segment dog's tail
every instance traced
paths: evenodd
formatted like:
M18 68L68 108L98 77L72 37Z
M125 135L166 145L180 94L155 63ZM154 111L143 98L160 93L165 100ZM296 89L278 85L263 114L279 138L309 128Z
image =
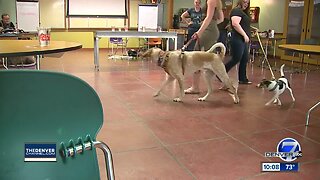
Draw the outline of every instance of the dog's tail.
M220 55L225 56L226 48L223 43L219 42L217 43L216 43L208 50L205 52L212 52L217 48L219 47L221 50L221 51Z
M283 64L280 68L280 73L281 77L284 77L284 71L283 71L285 64Z

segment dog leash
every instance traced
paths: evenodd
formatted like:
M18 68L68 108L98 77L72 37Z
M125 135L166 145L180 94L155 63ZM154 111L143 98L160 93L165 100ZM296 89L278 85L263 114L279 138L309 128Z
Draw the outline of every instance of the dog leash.
M270 71L273 79L275 79L275 77L270 64L268 60L267 56L262 44L260 37L258 32L254 33L256 34L258 41L264 55L264 60L266 61Z
M200 41L199 35L196 33L195 32L196 39L191 38L191 39L188 40L186 44L185 43L181 49L182 51L186 51L184 50L190 45L192 41L196 40L198 45L199 50L201 50Z
M195 33L196 38L194 39L192 38L188 40L186 44L185 43L181 49L181 53L179 57L181 60L181 62L182 72L184 76L185 68L185 61L184 52L186 48L190 45L192 41L196 40L200 51L201 47L200 49L200 39L197 33Z
M191 38L191 39L188 40L186 44L185 43L181 49L180 48L181 52L181 53L179 57L181 60L182 73L184 74L185 70L185 64L184 60L185 62L184 53L185 49L190 45L192 41L197 40L199 48L199 50L201 49L200 46L200 39L197 33L196 35L195 33L196 39ZM168 70L166 68L166 64L168 60L169 56L169 54L167 54L163 59L163 57L158 59L158 66L162 67L165 71L169 74Z

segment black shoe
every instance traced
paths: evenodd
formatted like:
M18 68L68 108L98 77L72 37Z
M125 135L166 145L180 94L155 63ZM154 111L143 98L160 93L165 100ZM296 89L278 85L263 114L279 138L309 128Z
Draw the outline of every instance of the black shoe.
M246 81L239 81L239 84L246 84L247 85L252 84L252 82L248 80Z

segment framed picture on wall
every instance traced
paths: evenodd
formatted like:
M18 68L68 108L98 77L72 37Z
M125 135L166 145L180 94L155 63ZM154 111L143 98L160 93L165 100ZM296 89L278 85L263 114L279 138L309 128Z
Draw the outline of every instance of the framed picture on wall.
M258 7L250 7L250 11L251 23L258 23L259 19L260 8Z

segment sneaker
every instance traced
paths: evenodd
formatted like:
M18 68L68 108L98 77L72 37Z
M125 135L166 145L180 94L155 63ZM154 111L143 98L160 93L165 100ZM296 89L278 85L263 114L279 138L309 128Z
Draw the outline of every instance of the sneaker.
M252 84L252 82L247 80L248 81L239 81L239 84L246 84L247 85Z
M192 87L189 88L185 90L184 89L185 94L200 94L199 90L196 90Z

